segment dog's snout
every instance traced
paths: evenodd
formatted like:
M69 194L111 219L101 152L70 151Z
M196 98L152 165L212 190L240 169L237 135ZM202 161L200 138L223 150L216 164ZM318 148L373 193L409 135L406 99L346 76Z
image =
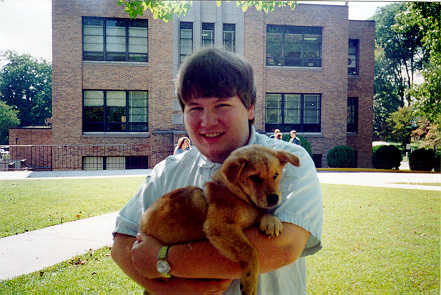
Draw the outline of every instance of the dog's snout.
M272 206L270 207L277 205L279 201L279 196L276 194L269 194L267 197L267 202L268 206Z

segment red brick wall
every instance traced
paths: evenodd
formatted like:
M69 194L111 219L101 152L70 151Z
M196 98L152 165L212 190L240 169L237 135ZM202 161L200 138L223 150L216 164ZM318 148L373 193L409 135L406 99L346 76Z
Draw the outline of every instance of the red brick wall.
M36 127L12 128L9 129L9 145L52 145L53 143L52 132L52 128L45 126L38 126Z
M53 141L54 145L89 144L123 144L143 146L138 152L149 157L149 166L153 167L157 163L173 152L174 144L181 135L182 127L172 124L173 82L173 24L154 19L147 11L141 18L149 19L149 64L135 63L82 62L82 33L81 16L114 17L127 18L123 8L117 5L115 0L91 0L75 1L53 0ZM333 146L347 144L355 148L359 155L358 161L361 167L370 166L372 131L373 62L374 30L373 22L348 21L348 7L341 5L314 5L300 4L292 11L288 8L277 8L273 13L265 14L250 7L245 14L245 55L254 67L257 89L256 120L256 129L263 132L265 121L265 93L270 92L295 93L322 93L321 133L313 133L301 134L311 143L313 154L323 154L323 165L326 166L326 154ZM82 89L119 90L147 90L149 94L149 133L140 135L87 135L82 133ZM266 24L280 24L300 26L316 26L323 27L322 39L322 68L316 69L270 68L265 66L266 32ZM360 78L348 80L347 67L348 42L349 38L360 39ZM347 135L346 130L348 96L358 96L360 105L359 120L359 133L355 135ZM72 165L78 168L79 162Z
M358 134L348 134L347 139L347 144L353 148L358 152L358 167L363 167L367 168L372 167L371 159L372 151L373 129L373 107L374 85L374 75L375 21L350 21L349 30L349 39L359 39L359 77L350 77L348 80L348 97L358 97L359 101Z

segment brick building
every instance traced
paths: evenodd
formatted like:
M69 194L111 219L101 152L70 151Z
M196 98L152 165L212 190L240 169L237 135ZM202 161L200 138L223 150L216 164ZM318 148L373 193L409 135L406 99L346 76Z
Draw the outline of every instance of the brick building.
M149 12L131 21L115 0L93 0L73 1L53 0L53 115L52 136L53 145L65 147L62 151L54 150L53 158L63 159L57 153L72 154L68 165L63 160L55 161L53 169L100 169L152 167L173 152L174 144L185 132L182 115L173 87L173 80L183 59L194 50L207 45L223 46L246 57L254 67L257 90L256 119L256 131L271 134L276 127L284 133L294 129L310 142L317 167L326 166L326 154L335 145L348 145L356 149L358 167L371 167L374 61L374 21L348 21L348 6L332 5L299 4L295 9L279 8L268 14L249 8L245 13L232 2L225 2L218 8L214 1L194 1L188 14L167 23L154 19ZM144 164L133 165L131 161Z

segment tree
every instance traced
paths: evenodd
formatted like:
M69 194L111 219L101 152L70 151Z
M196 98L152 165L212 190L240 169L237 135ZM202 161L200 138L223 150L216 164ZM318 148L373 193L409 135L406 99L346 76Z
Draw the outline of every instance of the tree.
M12 109L14 108L1 101L0 102L0 144L8 144L9 128L17 126L20 124L20 120L19 120L17 115L19 111Z
M9 62L0 70L0 100L5 102L16 109L22 126L45 125L45 118L50 118L52 113L52 68L50 64L44 60L40 61L26 54L20 55L13 51L7 51L4 55Z
M402 25L397 26L396 30L402 32L410 31L415 26L419 27L424 33L421 41L430 58L423 64L422 76L425 78L422 84L413 86L409 94L415 97L416 102L414 106L419 114L426 117L431 121L435 123L440 127L441 121L441 35L440 31L441 21L441 3L437 2L408 2L406 13L400 13L397 17Z
M153 14L154 20L158 18L166 22L172 20L175 13L178 17L182 14L185 15L190 8L193 1L166 1L144 0L117 0L120 6L124 5L125 11L131 18L135 18L138 16L142 16L145 10L149 10ZM246 11L249 7L254 6L259 11L263 10L267 13L274 10L275 7L280 6L280 7L287 6L291 7L293 10L296 5L296 1L236 1L237 6L242 5L242 11ZM220 6L223 1L216 1L217 6Z
M384 56L386 60L386 66L382 69L384 78L390 81L394 88L400 99L400 107L411 104L411 96L405 91L412 87L417 72L422 69L422 65L426 61L428 57L422 44L423 32L417 25L410 25L406 26L406 30L401 30L404 19L395 17L401 13L405 13L407 7L405 3L394 3L380 7L372 18L376 23L376 44L384 49Z
M413 109L410 107L404 107L391 114L387 121L386 130L387 136L387 140L399 143L405 148L406 144L410 143L412 131L418 127L416 118L415 120Z
M374 131L374 140L385 140L387 136L386 128L387 120L390 114L398 110L401 105L401 100L397 91L388 74L388 61L385 57L384 49L377 44L375 50L375 64L374 87L373 111Z

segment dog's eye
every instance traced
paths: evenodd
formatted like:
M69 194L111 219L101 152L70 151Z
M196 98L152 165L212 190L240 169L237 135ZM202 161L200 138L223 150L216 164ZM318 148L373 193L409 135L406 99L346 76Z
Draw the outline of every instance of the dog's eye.
M277 178L279 174L277 173L275 173L273 177L273 179L276 179Z
M262 182L262 180L259 175L251 175L250 178L253 182L260 183Z

